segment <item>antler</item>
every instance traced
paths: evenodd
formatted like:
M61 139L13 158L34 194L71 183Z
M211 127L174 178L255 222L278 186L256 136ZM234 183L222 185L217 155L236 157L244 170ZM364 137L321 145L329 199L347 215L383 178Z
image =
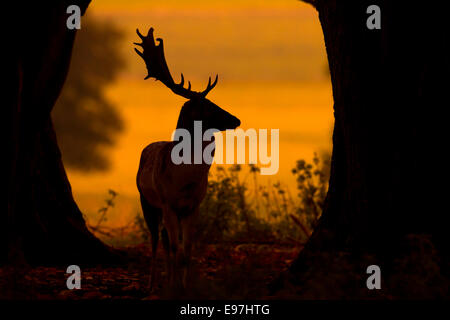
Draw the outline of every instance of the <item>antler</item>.
M184 88L184 76L181 72L181 80L179 84L175 83L168 68L164 54L163 39L159 38L155 39L160 42L157 46L155 43L153 33L154 29L151 27L148 32L147 36L143 36L138 29L136 30L138 35L141 39L143 43L133 43L143 48L143 52L141 52L135 48L136 53L144 60L149 74L144 78L147 79L151 77L162 82L175 93L189 99L197 97L204 97L216 86L218 79L218 74L213 82L211 85L211 77L209 77L207 88L201 92L191 90L191 83L188 81L188 88Z

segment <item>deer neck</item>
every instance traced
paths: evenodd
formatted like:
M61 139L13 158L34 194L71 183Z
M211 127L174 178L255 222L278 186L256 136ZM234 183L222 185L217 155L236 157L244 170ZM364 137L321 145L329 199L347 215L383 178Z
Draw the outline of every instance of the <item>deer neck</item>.
M177 130L182 129L186 130L189 133L191 153L191 163L193 164L195 163L194 158L196 153L201 154L202 164L195 164L202 166L208 171L211 165L205 162L203 156L203 152L206 150L204 149L216 140L213 135L210 140L203 141L204 133L207 129L207 128L200 127L198 122L195 124L194 120L189 119L189 120L185 119L180 115L177 125ZM214 151L212 151L212 156L214 156Z

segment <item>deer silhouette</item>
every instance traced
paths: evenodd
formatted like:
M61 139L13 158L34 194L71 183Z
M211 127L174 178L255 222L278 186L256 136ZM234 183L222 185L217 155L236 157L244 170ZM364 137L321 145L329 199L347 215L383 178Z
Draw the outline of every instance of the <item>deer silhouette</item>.
M137 178L137 185L144 217L151 234L152 258L150 276L150 291L156 283L156 262L158 243L160 232L166 257L168 279L171 286L186 288L186 283L194 234L200 205L207 191L208 175L211 164L204 161L200 164L188 163L174 164L171 157L172 151L177 142L173 141L162 141L152 143L142 150ZM136 52L145 62L148 73L145 79L152 77L160 81L175 93L189 100L184 104L180 112L177 124L177 130L187 130L194 138L194 121L202 121L202 130L215 129L222 131L229 129L234 129L240 125L240 120L207 99L206 95L217 85L218 75L212 84L210 76L206 90L200 92L192 91L190 81L187 89L184 85L184 77L181 73L181 81L178 85L173 80L165 59L162 39L157 38L159 45L155 44L153 33L154 29L150 28L146 37L136 30L143 43L135 43L143 48L142 52L135 48ZM201 148L206 148L203 142ZM194 148L194 141L190 145Z

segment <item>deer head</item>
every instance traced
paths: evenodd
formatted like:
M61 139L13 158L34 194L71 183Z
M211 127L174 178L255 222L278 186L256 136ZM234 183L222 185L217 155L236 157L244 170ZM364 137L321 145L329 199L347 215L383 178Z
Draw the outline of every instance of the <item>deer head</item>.
M154 29L150 27L147 36L143 36L137 28L137 33L143 43L135 43L143 48L143 53L135 48L136 53L144 60L149 74L144 79L153 78L160 81L175 93L189 100L182 107L176 128L192 129L194 121L202 121L202 126L203 130L212 129L217 129L221 131L229 129L234 129L240 125L240 120L207 99L206 96L216 85L218 80L218 75L211 84L211 77L209 77L208 85L204 91L199 92L191 90L191 84L188 80L188 87L184 88L184 75L181 73L181 80L178 84L173 80L165 59L163 41L160 37L156 39L160 44L155 44L153 33Z

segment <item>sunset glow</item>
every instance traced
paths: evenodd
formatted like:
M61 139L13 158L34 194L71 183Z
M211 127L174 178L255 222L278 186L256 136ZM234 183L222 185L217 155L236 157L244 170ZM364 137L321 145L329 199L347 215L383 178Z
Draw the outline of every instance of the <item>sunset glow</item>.
M155 36L164 38L166 57L170 69L177 82L181 72L192 82L193 88L199 90L205 87L209 76L219 75L219 84L208 96L210 100L240 118L242 129L253 128L280 129L280 168L277 175L262 177L262 181L273 183L279 180L295 194L295 180L290 171L298 159L311 159L314 152L329 151L331 147L331 137L333 118L331 86L327 72L327 63L323 37L317 14L313 8L298 1L258 1L254 0L240 1L126 1L96 0L91 3L87 14L96 18L109 20L125 32L122 48L127 65L118 80L108 88L107 96L117 107L125 122L125 128L116 145L108 151L112 161L112 168L107 172L85 174L69 170L69 176L75 197L81 209L90 218L101 207L108 188L119 192L116 207L111 211L108 223L115 226L126 224L140 210L135 180L141 150L152 141L169 140L175 127L179 111L185 100L171 92L159 82L152 80L143 81L146 71L144 64L134 52L132 42L137 41L136 28L147 31L150 26L155 27Z

